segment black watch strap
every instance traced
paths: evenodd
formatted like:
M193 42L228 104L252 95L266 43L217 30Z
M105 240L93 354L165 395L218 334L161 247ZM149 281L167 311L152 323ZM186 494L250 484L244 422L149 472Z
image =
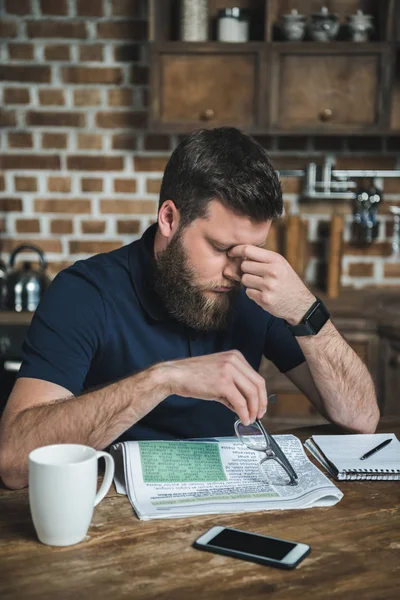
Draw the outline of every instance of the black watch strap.
M303 317L301 321L298 325L292 326L285 321L286 327L291 331L294 336L299 337L303 336L316 335L330 318L330 313L322 301L316 296L316 300Z

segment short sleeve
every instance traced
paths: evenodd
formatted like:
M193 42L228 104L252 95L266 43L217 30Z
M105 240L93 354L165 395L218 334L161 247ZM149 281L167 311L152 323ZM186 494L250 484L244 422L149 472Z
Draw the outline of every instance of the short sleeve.
M74 395L80 394L84 387L84 382L94 356L101 351L104 344L106 328L106 313L102 295L92 277L81 267L75 265L57 275L42 299L34 315L22 348L22 363L18 376L40 379L54 383L66 388Z
M304 355L297 340L286 326L283 320L275 317L273 317L266 332L264 351L264 356L275 364L280 371L284 373L296 367L305 361Z

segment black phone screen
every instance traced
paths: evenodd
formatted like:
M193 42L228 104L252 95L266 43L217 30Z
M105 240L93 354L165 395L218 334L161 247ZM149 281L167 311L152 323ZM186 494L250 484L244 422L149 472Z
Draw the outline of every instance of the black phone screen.
M291 542L271 538L250 533L233 530L226 528L211 540L207 545L220 547L222 549L232 550L242 552L258 555L262 557L269 558L280 561L297 545Z

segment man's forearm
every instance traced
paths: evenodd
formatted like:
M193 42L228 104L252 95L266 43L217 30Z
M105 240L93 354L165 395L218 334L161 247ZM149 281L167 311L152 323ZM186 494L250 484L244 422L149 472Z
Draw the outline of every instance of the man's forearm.
M2 476L5 484L11 487L24 487L28 482L28 456L31 450L44 445L62 443L74 443L87 445L97 449L105 448L122 433L151 410L168 395L163 380L163 365L159 364L148 369L95 391L88 392L80 396L61 399L51 403L27 409L19 413L3 425L1 433L2 465Z
M365 365L345 341L329 320L316 336L300 337L298 339L323 402L323 411L330 420L351 430L368 433L375 431L376 426L379 419L379 413L373 381Z

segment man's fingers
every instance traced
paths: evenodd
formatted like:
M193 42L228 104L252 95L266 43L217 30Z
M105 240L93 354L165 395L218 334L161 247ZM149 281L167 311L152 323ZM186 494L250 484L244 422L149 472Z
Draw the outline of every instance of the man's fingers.
M237 369L241 371L243 375L250 379L256 387L256 391L258 399L258 406L256 414L259 419L265 414L268 402L267 395L266 384L264 378L256 372L246 360L242 354L240 354L234 358L235 365Z
M265 263L274 262L276 258L277 253L269 250L248 244L243 245L239 245L235 246L228 251L228 256L232 258L238 258L247 259Z

